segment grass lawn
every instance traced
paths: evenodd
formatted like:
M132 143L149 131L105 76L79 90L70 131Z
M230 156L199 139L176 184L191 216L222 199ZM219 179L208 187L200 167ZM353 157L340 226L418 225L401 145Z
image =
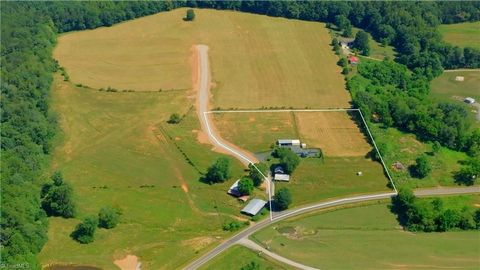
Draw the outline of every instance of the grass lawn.
M433 155L431 144L424 143L417 140L414 135L405 133L393 128L384 129L377 125L370 125L371 131L377 143L386 145L387 149L382 152L382 155L387 166L388 166L393 179L398 186L408 186L414 188L437 186L447 186L456 185L454 182L453 174L461 168L459 161L466 160L468 156L465 153L454 151L444 147L437 153ZM426 177L422 179L412 178L409 173L408 166L415 164L415 159L425 153L432 167L432 172ZM394 162L399 162L404 165L405 169L401 170L393 168Z
M373 39L371 35L367 31L367 33L369 37L370 53L369 57L377 59L382 60L386 57L389 57L390 59L394 59L396 54L395 50L393 46L387 45L385 46L378 42ZM346 41L348 42L354 39L355 36L358 31L362 29L354 27L352 29L352 34L353 32L352 38L345 38L341 36L342 32L334 30L330 30L332 36L336 37L341 41Z
M264 246L268 246L272 251L288 258L310 266L322 269L423 269L446 268L477 269L480 267L478 256L480 252L480 233L476 231L464 231L440 233L414 233L403 231L387 206L389 204L385 202L298 217L277 223L254 234L252 238ZM480 196L461 196L472 204L480 202Z
M278 262L265 255L252 251L246 247L235 245L225 251L203 266L199 268L203 270L212 269L229 269L231 270L240 269L245 266L250 262L254 262L258 264L262 270L291 269L295 269L288 265Z
M300 164L291 176L291 180L289 183L275 182L275 189L286 187L291 191L293 200L292 206L301 205L335 197L350 196L357 194L389 191L387 186L388 180L383 173L383 169L381 164L362 157L327 157L323 160L316 158L308 158L302 159ZM359 176L355 175L358 171L362 171L363 175Z
M444 24L439 26L439 30L442 35L444 40L449 43L462 47L471 47L480 48L480 22L465 22L467 23L449 24Z
M161 89L190 89L192 85L192 67L194 60L191 47L195 44L208 44L212 73L212 78L215 83L213 90L213 106L225 108L258 108L263 106L324 107L348 107L350 98L330 44L331 39L323 23L284 19L238 12L196 9L195 22L186 22L182 20L186 9L175 10L141 18L109 27L65 34L60 37L53 56L65 67L73 82L80 83L96 88L111 86L115 88L154 91Z
M109 93L75 87L56 76L52 93L52 104L59 117L63 132L52 159L53 170L61 170L65 178L73 187L78 210L78 219L50 218L49 240L39 255L42 264L67 263L98 266L104 269L116 269L112 262L128 254L137 255L146 269L172 269L180 267L205 250L212 247L231 234L222 230L223 222L238 217L242 205L225 193L235 178L226 183L210 186L199 181L201 174L220 155L211 151L209 146L197 143L196 136L191 129L199 129L199 123L192 119L170 128L180 140L170 139L161 128L172 112L186 113L191 105L184 91L140 93ZM70 239L69 235L81 218L87 215L97 215L100 208L109 205L119 207L123 212L119 226L110 230L99 229L95 242L87 245L81 245ZM234 178L243 174L243 168L239 162L232 160ZM193 149L186 154L195 166L190 165L182 153L173 142L183 142L182 149Z

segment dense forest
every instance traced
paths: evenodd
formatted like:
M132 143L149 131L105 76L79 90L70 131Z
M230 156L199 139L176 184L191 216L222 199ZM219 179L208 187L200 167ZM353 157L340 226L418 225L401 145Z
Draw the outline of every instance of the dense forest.
M386 99L390 96L409 96L403 101L423 106L434 106L436 114L421 116L424 121L429 121L441 113L443 124L436 129L449 128L449 132L455 135L454 139L448 139L448 134L428 130L424 135L427 139L440 140L446 145L460 149L469 149L469 144L462 134L466 127L456 122L463 112L445 105L430 105L422 103L422 97L428 93L428 81L441 73L443 68L480 67L480 53L479 49L454 47L443 42L436 28L441 23L453 23L480 20L480 2L345 2L281 1L275 2L257 1L164 1L110 2L101 1L97 2L1 2L1 156L2 172L1 176L2 198L1 221L1 265L11 266L28 263L30 269L41 269L35 257L46 241L47 223L46 214L40 204L40 186L43 182L51 147L50 142L56 131L56 116L49 109L49 93L53 73L59 68L51 56L57 33L107 26L123 21L183 6L234 10L313 21L334 22L340 19L349 24L365 29L379 42L393 45L399 53L396 63L385 62L392 72L384 76L402 74L403 82L390 81L392 86L375 99ZM378 113L384 123L401 127L390 107L377 110L377 101L373 103L370 113ZM365 75L378 67L367 65L360 69L371 89L376 89L375 78ZM355 101L365 110L373 91L364 91L365 103ZM427 128L421 125L407 126L407 130L415 131ZM416 90L406 90L407 94L396 94L408 86ZM408 73L402 65L409 67ZM409 115L415 119L419 115Z

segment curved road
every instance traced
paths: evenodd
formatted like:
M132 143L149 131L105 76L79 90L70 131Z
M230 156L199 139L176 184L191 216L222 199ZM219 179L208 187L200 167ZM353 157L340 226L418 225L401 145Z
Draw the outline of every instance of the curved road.
M208 46L204 45L197 45L196 48L198 51L198 85L197 111L202 129L207 135L211 143L215 146L226 151L228 154L232 155L241 161L244 165L248 166L249 164L258 162L258 160L250 153L236 146L221 139L219 135L215 135L214 127L210 122L209 116L207 112L209 111L208 104L210 96L210 78L209 71L208 50Z
M358 196L326 201L288 210L283 212L272 220L268 219L263 220L249 227L226 240L219 245L188 265L185 269L196 269L198 268L222 252L235 244L239 243L243 239L248 237L255 232L272 224L287 218L322 209L354 203L383 199L387 199L395 195L395 192L389 192L370 195ZM480 193L480 186L472 186L470 187L449 187L425 189L419 189L414 191L415 195L420 197L429 196L463 194Z

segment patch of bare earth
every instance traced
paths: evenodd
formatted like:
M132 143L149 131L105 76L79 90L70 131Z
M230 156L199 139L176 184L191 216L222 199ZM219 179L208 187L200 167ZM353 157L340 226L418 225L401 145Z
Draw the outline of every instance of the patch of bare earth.
M216 241L214 237L204 236L199 236L201 237L197 237L181 241L182 245L183 246L187 246L192 248L197 251L198 250L200 250L207 246Z
M141 264L138 259L135 255L127 255L125 258L116 260L114 262L115 266L116 265L122 270L137 270L141 269Z

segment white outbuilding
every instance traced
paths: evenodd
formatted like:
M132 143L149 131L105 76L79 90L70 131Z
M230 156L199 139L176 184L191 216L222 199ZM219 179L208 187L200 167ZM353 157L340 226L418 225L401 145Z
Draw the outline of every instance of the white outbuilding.
M290 175L286 174L284 174L276 173L274 177L275 182L276 181L280 181L289 182L290 178Z
M242 213L254 216L259 213L266 204L267 202L260 199L252 199L241 211Z
M470 97L466 97L464 100L464 102L468 104L472 104L475 103L475 99Z

